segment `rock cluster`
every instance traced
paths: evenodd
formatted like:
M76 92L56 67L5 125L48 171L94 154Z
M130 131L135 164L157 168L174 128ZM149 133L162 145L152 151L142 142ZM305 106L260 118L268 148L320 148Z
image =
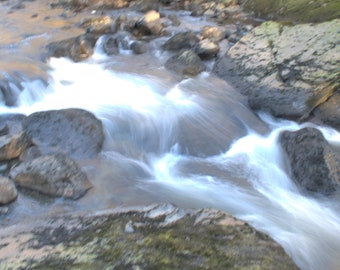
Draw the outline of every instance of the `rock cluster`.
M102 123L90 113L86 111L78 109L63 109L65 110L39 112L30 115L26 117L22 115L2 115L0 121L3 128L3 133L0 137L0 161L3 168L1 172L2 175L0 183L0 204L6 204L14 200L17 195L15 184L20 187L33 190L50 196L76 199L84 195L91 185L86 175L76 161L92 157L100 152L104 139Z

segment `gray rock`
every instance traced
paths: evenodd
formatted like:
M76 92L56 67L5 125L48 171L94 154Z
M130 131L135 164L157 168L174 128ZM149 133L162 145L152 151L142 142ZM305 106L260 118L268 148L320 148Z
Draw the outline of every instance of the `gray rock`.
M289 26L274 22L266 22L255 28L232 47L227 53L226 57L232 59L234 65L233 70L253 86L248 93L250 106L254 109L268 111L276 116L298 119L307 117L313 109L329 98L334 93L335 88L325 87L330 83L336 81L340 72L340 46L336 46L339 41L340 20L333 21L317 24L305 24Z
M88 189L92 187L91 183L89 182L85 173L80 168L76 162L64 154L52 155L42 156L27 162L21 164L10 172L10 176L18 186L37 191L43 194L52 196L76 199L84 195Z
M280 143L287 155L293 178L300 187L304 190L326 194L330 194L334 192L339 188L340 182L340 159L337 153L334 152L319 130L312 128L304 128L295 132L286 131L281 134Z
M103 16L99 17L86 19L81 22L81 27L85 28L87 31L87 33L91 33L97 35L112 34L117 32L118 25L116 23L114 19L109 16Z
M185 49L191 49L195 47L198 43L199 42L199 38L197 36L194 32L188 31L189 32L184 32L175 34L175 35L166 41L163 46L163 49L171 51L175 51Z
M135 54L143 54L147 52L148 48L148 43L140 41L134 41L131 45L130 47Z
M13 201L17 198L18 194L17 190L14 184L10 179L6 178L0 176L0 205L4 205L9 203Z
M206 67L197 54L196 54L191 50L184 50L171 57L166 61L165 66L168 69L176 72L177 73L190 76L195 76L206 69Z
M64 109L62 110L54 110L34 113L28 116L23 122L23 129L32 139L35 145L38 146L42 154L63 153L70 155L72 157L80 159L83 158L89 158L94 156L101 151L102 146L104 139L103 129L101 121L96 118L92 113L79 109Z

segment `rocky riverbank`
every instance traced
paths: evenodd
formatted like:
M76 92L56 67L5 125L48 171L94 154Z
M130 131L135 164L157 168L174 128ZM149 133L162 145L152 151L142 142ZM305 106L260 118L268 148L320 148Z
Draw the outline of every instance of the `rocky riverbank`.
M1 4L8 16L20 14L21 10L32 13L31 19L35 20L44 16L43 22L48 24L58 11L58 28L49 40L39 41L37 47L42 49L31 58L45 61L52 57L67 57L76 62L84 61L94 54L97 46L107 55L114 57L126 51L136 56L144 55L149 60L157 49L166 52L167 58L160 65L179 78L195 77L205 71L213 73L231 83L246 97L247 102L240 101L246 109L270 112L273 116L328 125L340 131L339 87L340 61L339 33L340 21L331 11L322 22L315 24L308 23L295 25L271 21L264 22L243 10L251 10L260 15L252 5L260 5L258 1L122 1L61 1L44 2L47 15L34 10L39 1L19 1L15 4L5 0ZM39 221L34 231L31 226L9 227L1 232L0 245L0 260L8 268L52 269L73 265L73 269L94 269L114 266L118 269L172 269L176 268L199 269L295 269L294 265L281 248L271 239L228 214L213 210L183 210L170 205L159 205L135 210L122 209L90 215L79 214L54 217L47 221ZM0 195L1 215L5 216L22 190L30 190L54 198L79 199L92 189L91 179L83 165L94 161L101 152L105 140L102 123L91 113L77 108L34 113L30 115L6 114L0 116L0 158L1 166ZM338 194L340 182L340 158L338 149L334 149L316 129L310 128L298 133L286 132L280 137L281 146L286 152L293 178L305 193ZM212 155L246 134L245 126L230 113L213 122L222 126L227 123L232 127L233 134L204 151L191 150L190 145L213 140L210 136L196 135L194 121L181 123L182 135L189 129L193 135L178 138L188 146L187 154L198 157ZM16 107L21 89L21 80L28 77L27 70L9 70L5 66L0 78L0 87L4 104ZM200 26L190 25L173 11L185 10L192 16L203 18ZM248 119L247 126L264 133L269 129L257 117ZM46 78L38 71L31 69L35 76L46 82ZM286 16L286 8L281 13Z

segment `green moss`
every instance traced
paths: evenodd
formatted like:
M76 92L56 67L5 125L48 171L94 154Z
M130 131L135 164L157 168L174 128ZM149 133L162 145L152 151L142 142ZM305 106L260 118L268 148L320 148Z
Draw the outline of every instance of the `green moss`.
M130 213L105 218L99 222L95 220L87 220L87 227L74 231L57 228L64 235L59 237L63 241L59 243L49 238L52 233L45 230L35 233L34 242L44 244L38 248L49 250L47 254L39 258L23 261L16 258L17 265L24 265L23 269L70 269L74 270L87 269L159 269L251 269L297 269L280 247L265 235L244 224L234 225L219 225L215 224L195 225L195 217L187 216L170 226L163 227L158 224L162 221L149 220L142 214ZM134 224L134 232L126 232L125 228L127 223Z
M278 0L274 1L270 0L249 0L245 2L245 9L248 11L252 11L258 16L275 20L280 20L296 22L319 22L331 20L340 17L340 2L337 0L320 0L316 1L304 0Z

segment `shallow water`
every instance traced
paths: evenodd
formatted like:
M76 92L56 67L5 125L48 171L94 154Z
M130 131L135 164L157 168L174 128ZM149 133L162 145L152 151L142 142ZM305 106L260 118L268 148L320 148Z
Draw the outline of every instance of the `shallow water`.
M340 203L338 198L313 197L302 194L289 176L289 171L278 142L278 135L284 130L295 130L312 124L300 125L290 121L274 119L264 114L256 115L247 108L245 99L227 83L207 73L194 78L182 78L165 70L162 65L169 55L159 50L158 45L162 40L155 40L152 48L147 55L134 56L128 50L115 57L108 57L103 54L98 41L95 55L82 63L76 63L64 58L52 58L46 63L37 62L38 47L51 38L37 30L31 39L14 48L13 44L22 39L21 35L8 34L8 39L1 41L6 51L17 52L17 67L23 69L20 84L21 90L15 107L0 106L0 113L15 112L29 114L37 111L67 108L82 108L93 112L104 124L106 138L103 151L96 160L83 161L82 165L94 187L84 197L77 201L56 200L48 199L42 201L27 193L21 193L17 201L10 206L10 213L3 222L9 224L37 216L82 210L95 211L119 205L132 205L159 202L170 202L183 207L213 207L227 211L267 233L282 245L301 269L337 269L340 264ZM335 147L340 147L340 134L330 128L318 127ZM39 64L33 76L25 71L24 58ZM1 63L8 68L8 73L17 69L4 63L16 62L10 57ZM46 39L37 46L36 40ZM9 21L15 24L21 21Z

